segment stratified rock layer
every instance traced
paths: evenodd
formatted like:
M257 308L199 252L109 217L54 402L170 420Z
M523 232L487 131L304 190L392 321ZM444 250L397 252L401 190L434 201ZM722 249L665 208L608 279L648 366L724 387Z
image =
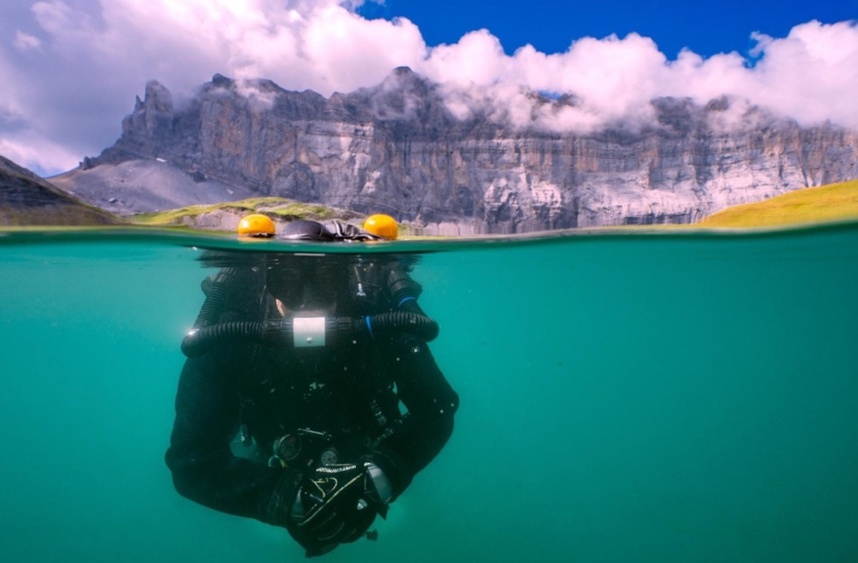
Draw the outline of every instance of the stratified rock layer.
M188 104L174 105L169 90L152 81L132 114L124 119L121 139L95 159L86 159L71 186L82 197L97 190L105 198L105 187L86 189L86 177L101 167L155 159L180 171L186 180L182 197L199 201L221 197L225 186L238 195L274 195L364 212L388 212L442 234L514 233L561 228L631 224L687 223L731 205L759 201L784 192L858 177L858 133L827 124L805 128L752 107L737 113L737 105L723 98L700 107L687 100L661 99L652 101L657 123L633 128L619 124L596 133L580 134L516 129L484 114L463 120L454 118L446 109L440 87L401 67L378 86L325 98L317 93L285 91L270 81L237 82L216 74ZM125 189L146 189L144 179L130 178ZM574 104L574 99L537 99L542 104ZM199 194L212 186L221 186L216 194Z

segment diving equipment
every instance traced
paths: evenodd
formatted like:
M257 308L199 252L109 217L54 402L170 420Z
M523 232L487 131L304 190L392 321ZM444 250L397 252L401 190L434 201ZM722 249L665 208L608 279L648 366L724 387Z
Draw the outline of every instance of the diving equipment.
M354 242L378 240L385 238L381 234L377 234L369 230L361 230L354 226L334 220L328 226L312 220L295 220L285 225L279 238L292 241L339 242ZM390 232L389 225L385 232ZM391 220L395 229L395 221Z
M246 216L241 219L237 227L237 232L239 236L246 237L257 237L264 238L273 237L276 231L274 221L267 216L260 214L252 214Z
M387 240L396 240L398 237L398 226L396 221L391 216L384 214L373 214L366 219L363 225L364 230L375 235L383 238Z
M295 348L326 346L340 344L353 345L362 340L400 333L406 333L430 342L437 337L439 330L437 323L423 314L404 311L393 311L359 318L339 317L328 318L318 317L308 326L307 318L295 319L287 318L265 322L243 321L226 322L192 329L183 340L181 350L188 357L200 357L214 344L230 338L249 343L290 345ZM319 330L324 323L324 335L319 337ZM296 329L295 321L299 321Z
M288 467L309 466L318 463L322 465L333 465L337 463L339 458L339 453L336 448L332 446L333 436L326 432L313 430L309 428L300 428L296 431L286 434L275 440L273 444L273 454L268 461L269 467Z
M302 481L296 500L291 510L292 523L287 528L292 536L306 549L306 555L310 557L327 553L342 543L354 542L364 536L382 507L378 506L371 475L366 464L345 463L318 466Z
M291 433L283 436L276 440L273 445L274 454L269 460L268 465L272 467L280 466L285 467L291 462L297 459L303 449L303 444L300 435Z
M439 330L437 323L426 315L416 302L422 287L407 274L411 263L359 256L349 261L331 258L324 254L273 253L264 255L248 268L227 267L204 282L205 302L193 327L182 342L182 352L189 357L199 357L214 343L232 339L249 343L284 344L293 348L320 348L339 344L352 345L363 339L406 333L430 342L436 338ZM334 222L333 232L317 221L296 220L286 225L280 235L287 240L309 241L364 240L375 235L360 232L355 227ZM229 294L245 294L245 303L257 302L257 312L264 309L263 298L268 293L277 300L282 318L265 320L266 315L256 316L248 305L243 309L242 320L221 317ZM343 305L345 309L333 310L337 305Z
M305 220L296 220L287 224L282 230L279 238L298 241L310 241L327 242L336 240L335 234L331 232L323 225L317 221Z

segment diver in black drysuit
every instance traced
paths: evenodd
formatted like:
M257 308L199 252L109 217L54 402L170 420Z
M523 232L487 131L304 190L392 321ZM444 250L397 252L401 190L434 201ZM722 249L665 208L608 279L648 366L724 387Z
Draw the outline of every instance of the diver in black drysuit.
M324 554L339 545L365 536L377 515L386 516L388 505L408 487L413 477L437 455L451 436L458 398L435 363L426 342L435 335L382 322L384 315L402 316L410 327L428 320L415 302L421 287L406 274L407 268L395 260L329 254L321 256L268 258L251 267L225 267L202 284L208 296L196 324L198 340L185 342L188 358L182 371L176 398L176 416L166 460L179 494L213 509L285 527L309 557ZM362 330L328 335L324 346L302 346L320 338L319 331L301 329L291 317L321 316L355 320ZM289 337L248 336L260 322L294 326ZM298 223L293 229L301 232L325 227Z

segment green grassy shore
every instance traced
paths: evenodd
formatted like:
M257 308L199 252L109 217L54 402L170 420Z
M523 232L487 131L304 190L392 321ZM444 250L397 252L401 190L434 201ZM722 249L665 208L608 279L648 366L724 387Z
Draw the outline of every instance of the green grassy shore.
M713 214L692 225L692 227L717 228L770 228L858 220L858 179L845 182L798 190L759 202L731 207Z
M760 202L734 206L715 213L691 225L646 226L647 229L672 228L723 228L736 229L773 228L854 220L858 220L858 179L840 183L798 190ZM164 212L138 215L129 219L135 225L166 227L182 225L185 218L221 211L241 214L250 213L263 213L277 220L312 219L324 221L334 219L350 221L361 219L360 214L279 198L256 198L236 202L188 207ZM623 230L637 230L641 227L623 227Z
M239 216L251 213L262 213L276 220L286 221L298 219L310 219L323 221L335 219L352 219L360 217L358 213L331 208L317 204L304 203L277 197L260 197L238 201L207 205L198 205L160 212L140 214L127 218L132 223L138 225L163 227L181 225L185 223L185 219L218 212L231 213Z
M720 211L689 225L657 225L610 227L589 230L603 231L653 231L678 229L769 229L858 220L858 179L830 185L801 189L760 202L735 206ZM57 225L58 229L145 229L154 227L161 230L212 235L233 235L231 231L197 228L195 218L208 214L227 213L238 217L252 213L262 213L280 222L302 219L328 221L336 219L358 225L364 215L355 212L275 197L261 197L209 205L198 205L165 211L118 218L117 223L110 227ZM20 222L0 226L0 230L54 230L48 225L24 227ZM438 238L418 236L420 230L406 223L399 227L402 238Z

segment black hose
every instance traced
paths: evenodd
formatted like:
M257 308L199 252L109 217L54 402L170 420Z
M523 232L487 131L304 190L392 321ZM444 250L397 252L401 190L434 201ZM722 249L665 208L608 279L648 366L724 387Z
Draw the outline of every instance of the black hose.
M439 328L436 322L423 314L403 311L395 311L368 316L361 319L356 319L355 332L357 336L368 336L373 337L380 334L389 334L396 331L408 333L428 341L432 341L438 336Z
M425 315L413 312L397 311L356 318L343 317L326 319L325 336L328 345L344 342L348 343L358 339L386 336L399 332L410 334L428 342L435 339L440 331L437 323ZM181 347L183 353L190 358L201 356L214 344L227 339L237 342L267 344L280 343L288 345L293 344L294 333L291 319L284 319L280 321L268 322L242 321L221 323L193 329L183 340Z
M204 291L207 290L206 298L193 326L199 328L215 324L225 302L227 297L227 293L226 289L222 283L212 282L207 279L204 283Z
M228 339L244 343L264 342L266 334L266 325L263 323L247 321L221 323L199 328L192 329L183 340L181 346L182 352L188 357L197 357L206 352L211 345L223 340Z
M209 326L216 324L222 311L230 295L231 288L228 284L232 281L236 274L235 270L231 268L223 268L215 277L204 279L201 285L206 298L204 302L193 326L197 329Z

